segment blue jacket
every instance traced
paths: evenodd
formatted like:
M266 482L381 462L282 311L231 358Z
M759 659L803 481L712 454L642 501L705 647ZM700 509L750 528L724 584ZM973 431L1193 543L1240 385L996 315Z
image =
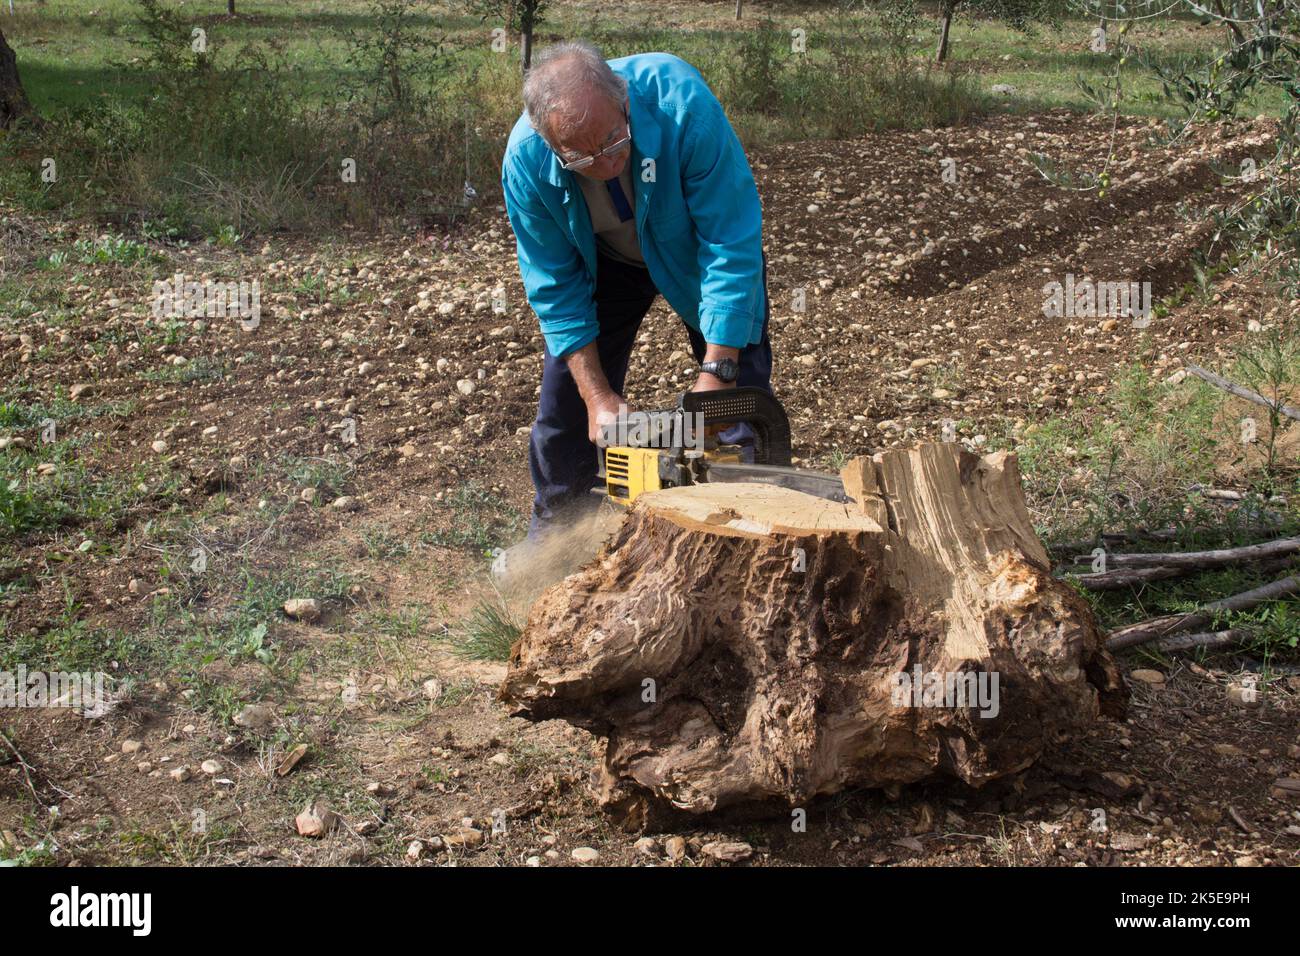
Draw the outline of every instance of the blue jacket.
M669 53L647 53L609 60L612 69L627 80L637 235L650 277L671 307L710 343L740 348L760 341L766 299L762 282L761 205L749 163L722 107L694 66ZM502 180L506 210L516 237L520 270L529 303L537 314L548 351L560 358L596 339L599 331L595 308L596 248L589 213L575 173L562 169L558 158L530 125L525 111L511 132L503 159Z

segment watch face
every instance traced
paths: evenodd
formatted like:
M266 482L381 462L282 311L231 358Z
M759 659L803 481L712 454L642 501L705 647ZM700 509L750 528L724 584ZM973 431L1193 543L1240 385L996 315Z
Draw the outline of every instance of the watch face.
M713 375L723 381L732 382L738 377L739 367L736 361L729 359L723 359L702 363L701 371Z

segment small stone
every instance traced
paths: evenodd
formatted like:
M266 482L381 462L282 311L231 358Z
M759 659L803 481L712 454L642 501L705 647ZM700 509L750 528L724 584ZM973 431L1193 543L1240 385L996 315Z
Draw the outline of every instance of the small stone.
M1254 684L1246 685L1233 683L1229 685L1226 691L1228 700L1240 706L1253 708L1260 705L1258 688Z
M599 858L599 854L596 849L589 847L578 847L573 850L571 854L572 859L581 865L589 865L597 862Z
M1165 675L1161 672L1149 669L1138 669L1130 672L1130 677L1135 680L1151 685L1159 685L1165 683Z
M642 837L635 842L634 849L637 853L643 856L653 857L658 855L658 844L652 837Z
M495 765L504 767L510 765L510 758L508 754L504 752L498 752L489 758L488 762Z
M289 599L283 606L284 613L292 619L310 622L320 618L320 610L318 602L314 599Z
M307 806L295 819L295 823L298 833L304 837L317 838L324 836L336 827L338 823L338 816L322 803Z
M665 854L669 860L676 862L685 858L687 846L685 839L679 836L668 837L664 845Z
M310 504L314 502L317 496L317 489L313 487L303 488L299 495L300 500L306 503Z
M1256 867L1260 866L1258 859L1252 855L1244 855L1234 859L1234 865L1238 867Z
M137 764L138 772L147 774L151 772L154 768L152 763L148 761L142 761Z
M456 382L456 388L462 395L469 396L474 392L475 388L474 382L468 379L461 379Z
M161 454L168 450L168 445L166 441L160 440L155 440L151 445L152 450L156 453Z
M270 706L263 704L246 704L233 719L236 725L245 728L260 731L268 730L274 722L275 712Z
M753 849L749 844L742 842L711 842L704 845L701 851L704 855L716 860L729 863L743 862L751 858L753 854Z
M425 849L423 842L418 840L414 840L407 846L406 854L407 858L413 861L419 860L423 854Z
M188 765L182 765L170 771L169 776L172 781L178 783L183 783L187 781L191 778L191 771Z
M471 827L463 827L457 831L443 838L445 843L449 847L458 847L473 848L483 845L485 838L483 832Z
M541 866L541 859L537 856L529 856L526 861L526 866L535 868Z

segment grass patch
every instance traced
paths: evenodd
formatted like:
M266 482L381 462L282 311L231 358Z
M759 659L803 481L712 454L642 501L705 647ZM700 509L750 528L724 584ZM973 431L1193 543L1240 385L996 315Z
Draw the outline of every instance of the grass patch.
M522 629L521 622L503 605L480 601L457 627L449 632L445 639L455 654L468 659L490 661L507 661L511 647L519 637Z
M435 514L444 519L445 529L424 532L419 536L422 543L442 547L470 550L485 553L494 547L517 538L525 528L523 517L499 495L474 481L469 481L459 486L442 501L437 501L432 505Z

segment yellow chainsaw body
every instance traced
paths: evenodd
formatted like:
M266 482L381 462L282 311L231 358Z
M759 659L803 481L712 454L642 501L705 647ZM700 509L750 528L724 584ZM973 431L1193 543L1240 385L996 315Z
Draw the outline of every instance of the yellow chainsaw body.
M620 446L605 448L605 474L607 495L611 500L628 507L643 493L659 490L666 486L661 476L661 457L673 454L663 449ZM737 446L724 446L717 449L703 452L705 460L714 463L740 463L743 459Z

